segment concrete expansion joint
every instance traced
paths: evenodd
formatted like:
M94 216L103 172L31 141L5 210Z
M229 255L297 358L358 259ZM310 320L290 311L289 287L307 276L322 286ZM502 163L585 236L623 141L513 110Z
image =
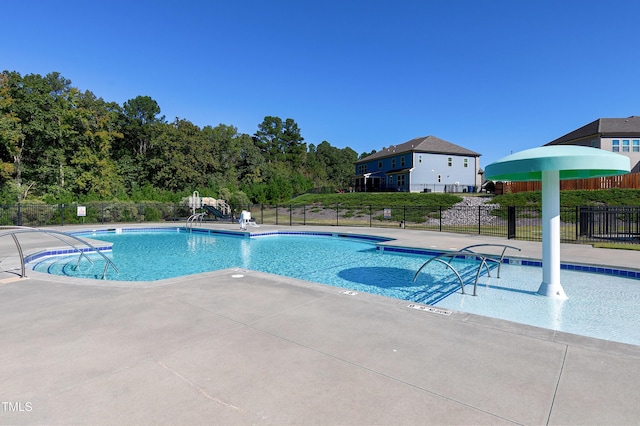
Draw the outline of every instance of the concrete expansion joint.
M550 424L551 418L554 408L555 402L558 392L562 378L565 365L569 348L569 345L564 344L564 351L559 373L556 381L556 385L553 393L553 397L550 406L546 424Z
M195 390L201 395L207 399L231 409L238 411L244 411L240 409L240 408L219 399L211 395L204 389L196 384L174 369L168 366L161 361L156 361L159 366L168 371Z

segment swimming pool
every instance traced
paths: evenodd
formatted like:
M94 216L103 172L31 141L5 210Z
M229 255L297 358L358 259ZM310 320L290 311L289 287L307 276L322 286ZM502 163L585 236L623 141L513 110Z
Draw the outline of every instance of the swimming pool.
M312 235L306 233L268 234L247 238L246 234L197 232L173 229L169 231L139 232L95 232L76 235L113 243L113 251L109 254L121 272L108 271L107 279L134 281L148 281L229 268L241 268L277 274L361 292L366 292L448 309L472 313L576 334L639 345L640 337L635 325L640 323L640 282L634 279L561 270L561 278L569 299L562 301L537 295L541 274L540 268L520 265L503 265L500 279L485 274L479 280L478 297L470 296L479 262L474 259L454 259L453 264L465 282L468 294L462 296L458 278L444 265L438 264L425 268L414 284L413 277L422 264L436 253L425 250L407 250L403 253L379 248L382 238L324 233ZM78 254L71 256L53 256L32 261L33 270L42 272L88 278L100 278L105 262L96 256L93 267L85 260L75 269Z

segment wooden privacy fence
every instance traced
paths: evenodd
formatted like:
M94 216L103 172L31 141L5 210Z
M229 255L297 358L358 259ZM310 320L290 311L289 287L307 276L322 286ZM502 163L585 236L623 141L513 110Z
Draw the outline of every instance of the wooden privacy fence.
M596 190L616 188L627 189L640 189L640 173L629 173L624 175L595 178L560 180L560 190ZM496 182L495 193L499 195L507 193L512 193L534 191L541 190L541 181L532 181L530 182Z

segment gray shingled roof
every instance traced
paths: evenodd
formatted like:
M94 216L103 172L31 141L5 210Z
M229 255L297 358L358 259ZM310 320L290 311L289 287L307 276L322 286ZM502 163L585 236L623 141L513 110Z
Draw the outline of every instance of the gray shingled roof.
M355 163L364 162L408 152L418 152L456 155L473 156L480 156L480 154L434 136L429 136L425 137L419 137L398 145L393 145L383 149L360 160Z
M640 136L640 116L633 116L626 118L600 118L588 124L565 135L546 144L547 145L554 145L563 144L572 141L584 139L595 136L610 137L622 136L633 137Z

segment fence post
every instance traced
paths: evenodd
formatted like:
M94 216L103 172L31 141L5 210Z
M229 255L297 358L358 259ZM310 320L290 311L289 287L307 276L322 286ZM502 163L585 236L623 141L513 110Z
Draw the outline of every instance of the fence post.
M440 204L439 209L439 231L442 232L442 219L443 221L442 212L442 207Z
M404 229L406 226L406 205L403 205L403 215L402 228Z
M481 235L481 212L482 206L478 206L478 235Z
M64 226L64 209L65 205L63 202L61 205L61 226Z
M303 205L303 225L306 225L306 205Z
M516 239L516 207L514 206L508 206L508 223L507 238L510 239Z
M372 226L372 207L370 204L369 209L369 220L370 218L369 222L370 222L369 224L371 228Z
M264 224L264 204L261 204L261 211L260 209L261 215L261 224Z
M337 203L336 206L336 226L339 226L339 203Z
M289 208L290 212L290 221L289 226L292 226L292 206L291 203Z
M22 226L21 217L21 205L20 201L18 201L17 210L17 226Z
M578 241L580 232L579 231L580 219L581 221L580 212L580 208L581 207L577 206L575 208L575 240Z
M278 206L276 203L275 208L276 213L275 215L276 223L274 224L278 225Z
M101 203L101 210L102 224L106 223L105 222L104 209L104 203Z

